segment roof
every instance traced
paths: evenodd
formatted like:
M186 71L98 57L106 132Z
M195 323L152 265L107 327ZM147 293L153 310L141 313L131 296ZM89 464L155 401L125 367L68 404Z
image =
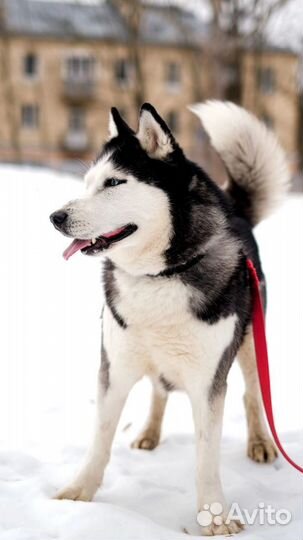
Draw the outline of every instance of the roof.
M91 39L116 39L123 40L127 39L127 34L125 26L112 6L108 3L97 5L88 5L65 2L60 2L33 0L4 0L3 24L6 31L13 34L20 35L27 35L41 37L46 36L63 37L61 38L73 37Z
M128 41L129 34L126 23L109 0L99 4L88 4L47 0L1 0L4 8L2 26L8 33L16 35L29 35L35 37L58 37L63 39L70 38L99 40ZM142 41L149 43L158 43L170 45L192 45L200 43L207 33L207 28L196 15L181 9L155 5L145 5L141 23L141 31Z
M210 26L192 12L186 11L176 7L156 5L147 5L142 18L141 29L141 34L146 42L178 44L201 44L208 36Z

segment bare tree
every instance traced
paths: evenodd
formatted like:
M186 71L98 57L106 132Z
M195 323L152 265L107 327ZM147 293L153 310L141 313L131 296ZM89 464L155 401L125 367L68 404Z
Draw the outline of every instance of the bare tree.
M137 110L141 106L145 99L145 83L143 66L144 64L144 47L142 41L142 20L146 7L143 0L109 0L122 17L126 25L129 36L128 44L129 58L132 64L135 75L135 84L133 88L134 104ZM188 57L191 75L191 80L193 91L192 101L198 101L202 99L200 59L201 59L201 47L198 43L194 43L192 37L188 32L188 28L184 22L181 15L180 8L177 8L173 1L169 1L165 3L165 7L169 12L170 17L177 29L178 27L183 44L188 48Z
M262 47L265 29L268 22L274 13L289 2L288 0L197 0L204 6L206 2L211 12L211 20L212 38L209 42L209 54L212 68L212 90L215 95L240 103L242 98L242 74L243 56L248 45L253 49Z
M133 84L133 91L134 105L136 110L139 109L142 104L145 100L145 89L143 69L143 60L144 52L141 46L141 29L142 17L144 6L141 0L111 0L111 4L115 7L126 24L128 35L128 43L129 59L133 72L135 80L135 84Z
M170 8L169 14L174 23L175 26L179 31L182 44L187 47L188 55L188 60L192 89L192 102L198 102L204 98L201 84L201 71L202 43L199 44L190 34L189 36L188 28L184 21L179 9L170 3L167 7Z

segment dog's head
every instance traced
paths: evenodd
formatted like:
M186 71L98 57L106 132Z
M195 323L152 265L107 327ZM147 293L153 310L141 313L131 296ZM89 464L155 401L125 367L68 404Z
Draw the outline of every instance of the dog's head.
M147 273L160 271L166 266L166 257L179 222L183 222L183 234L186 234L185 222L187 218L184 212L188 205L190 185L194 176L193 164L187 160L165 122L150 104L144 104L141 110L137 134L126 124L114 107L111 112L109 125L110 139L104 145L100 154L85 176L86 191L82 198L71 201L50 216L52 223L63 234L74 239L64 253L66 260L79 250L86 255L99 255L103 253L123 268L135 273Z

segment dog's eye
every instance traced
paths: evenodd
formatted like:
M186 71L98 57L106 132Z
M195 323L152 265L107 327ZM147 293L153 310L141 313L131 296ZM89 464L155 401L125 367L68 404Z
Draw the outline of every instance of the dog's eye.
M126 180L122 179L112 178L110 178L106 180L104 184L104 187L114 187L127 182Z

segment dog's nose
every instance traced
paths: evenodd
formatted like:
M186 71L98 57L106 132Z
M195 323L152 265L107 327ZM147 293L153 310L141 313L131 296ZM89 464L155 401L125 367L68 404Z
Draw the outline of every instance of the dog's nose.
M60 226L65 222L68 215L65 211L60 210L55 212L54 212L50 215L50 219L52 223L56 226Z

